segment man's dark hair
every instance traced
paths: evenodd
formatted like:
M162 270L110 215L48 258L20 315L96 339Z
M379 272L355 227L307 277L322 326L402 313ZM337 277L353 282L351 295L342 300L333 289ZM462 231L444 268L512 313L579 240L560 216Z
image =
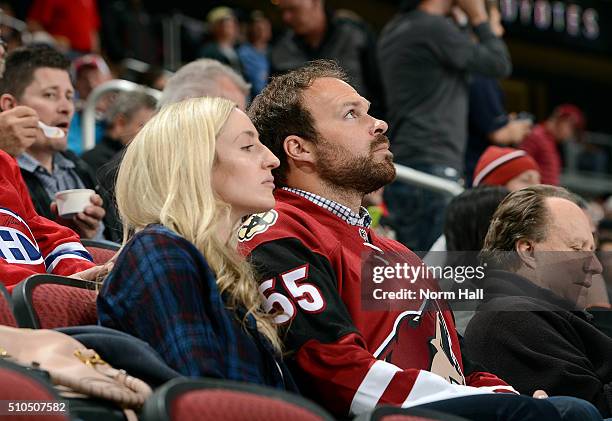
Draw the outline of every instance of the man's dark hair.
M40 68L53 68L69 71L70 61L63 54L51 47L46 45L34 45L16 49L7 56L4 75L0 81L0 93L7 93L12 95L18 99L22 96L27 86L31 84L34 78L34 72Z
M328 60L316 60L307 63L300 68L274 78L254 100L248 111L248 114L259 133L260 139L280 160L280 166L273 171L277 186L286 186L287 164L287 159L283 146L286 136L295 135L313 142L317 140L318 134L311 114L303 102L303 94L317 79L329 77L339 79L348 83L348 76L336 62Z
M562 198L576 204L576 196L564 188L547 185L536 185L513 192L502 201L494 214L485 239L481 255L482 261L492 268L515 270L520 266L520 261L515 249L516 242L522 239L528 239L538 242L544 241L547 237L550 217L548 208L545 202L545 198Z
M498 206L509 193L508 189L502 186L485 186L466 190L458 196L454 197L446 209L444 228L444 234L446 239L447 251L469 251L473 253L481 250L486 235L493 216Z

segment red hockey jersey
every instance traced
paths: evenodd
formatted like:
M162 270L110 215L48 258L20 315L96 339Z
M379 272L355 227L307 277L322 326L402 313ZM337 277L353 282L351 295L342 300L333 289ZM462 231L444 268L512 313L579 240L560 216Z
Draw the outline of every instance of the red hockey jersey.
M392 404L407 407L450 398L496 391L515 392L513 388L492 374L465 367L451 312L434 302L424 311L363 311L361 299L361 280L362 258L374 251L381 254L402 253L409 265L423 265L419 258L398 242L379 237L369 229L351 225L327 210L293 193L278 189L275 194L278 203L274 210L250 217L239 231L240 249L248 256L261 276L260 292L265 296L265 307L283 311L274 319L288 328L285 339L286 350L291 353L290 362L299 385L306 394L337 414L359 414L381 404Z
M77 234L65 227L38 215L35 210L28 191L15 160L0 149L0 281L10 290L19 282L32 274L41 273L51 273L61 275L70 275L94 266L90 255L82 245Z

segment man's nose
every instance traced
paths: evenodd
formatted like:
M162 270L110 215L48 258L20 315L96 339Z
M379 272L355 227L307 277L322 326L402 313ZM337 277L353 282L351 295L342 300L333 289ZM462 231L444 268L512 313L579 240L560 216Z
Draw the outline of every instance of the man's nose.
M72 109L74 108L74 102L71 100L67 98L62 98L59 103L58 106L58 111L63 114L70 114Z
M387 123L383 120L381 120L374 118L374 123L371 130L371 135L375 136L377 135L386 133L388 129L388 127Z
M594 252L586 261L584 267L584 271L588 273L595 274L601 274L603 270L603 267L601 263Z

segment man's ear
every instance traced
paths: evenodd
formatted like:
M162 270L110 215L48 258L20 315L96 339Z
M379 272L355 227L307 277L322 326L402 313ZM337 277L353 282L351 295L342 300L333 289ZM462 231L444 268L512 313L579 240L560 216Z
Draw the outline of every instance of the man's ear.
M313 152L313 143L299 136L291 135L285 138L283 145L284 150L287 157L293 160L298 165L301 163L315 163L315 158Z
M17 106L17 101L15 97L11 94L5 93L0 96L0 109L1 111L5 111L13 108Z
M515 250L523 264L531 269L535 269L536 267L535 253L534 244L532 240L526 239L519 239L515 244Z

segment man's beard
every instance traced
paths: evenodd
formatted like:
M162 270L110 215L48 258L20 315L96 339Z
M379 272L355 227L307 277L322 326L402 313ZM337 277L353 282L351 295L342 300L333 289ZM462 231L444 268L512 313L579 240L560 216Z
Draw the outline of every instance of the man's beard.
M370 147L370 153L366 156L356 156L344 147L320 138L317 144L317 171L322 180L329 185L342 190L356 191L362 194L368 194L390 183L394 180L396 173L391 156L387 156L380 162L375 162L373 151L383 145L389 145L389 139L382 134L377 136L375 140Z

